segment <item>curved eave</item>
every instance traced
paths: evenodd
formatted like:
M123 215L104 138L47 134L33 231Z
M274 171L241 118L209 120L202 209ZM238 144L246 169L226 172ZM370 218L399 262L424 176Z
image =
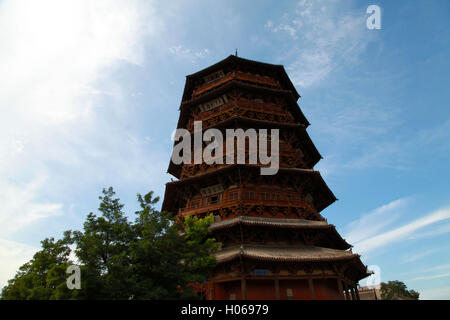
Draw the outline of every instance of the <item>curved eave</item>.
M318 221L302 219L290 219L270 218L247 216L241 216L235 218L213 223L209 228L210 231L214 231L219 230L226 229L240 224L244 225L267 226L273 227L288 228L306 228L327 229L332 227L324 221Z
M355 254L350 251L311 246L277 246L255 245L242 245L240 246L228 247L216 253L215 255L217 263L219 264L231 261L235 259L245 258L263 261L284 262L319 262L342 261L346 261L355 259L359 259L359 255Z
M208 67L197 72L187 76L183 94L182 101L190 100L189 99L194 89L194 80L200 78L216 71L228 65L235 64L245 64L253 66L258 69L264 69L264 68L273 70L277 73L279 80L288 90L292 91L297 101L300 96L295 87L292 83L285 70L282 65L277 65L251 60L242 58L234 55L231 55L226 58Z
M340 246L339 249L345 250L353 247L343 239L337 231L335 226L324 221L318 221L302 219L291 219L271 218L247 216L241 216L239 217L225 220L211 224L209 230L212 232L229 229L240 225L247 226L267 227L279 229L306 229L327 230Z
M249 83L237 79L233 79L229 81L203 95L194 98L186 101L183 101L180 106L180 117L176 128L185 128L188 117L188 108L199 103L205 102L233 88L238 88L268 93L278 95L282 95L288 99L290 108L296 120L307 127L311 124L308 121L296 101L294 94L289 90L271 88Z
M178 209L175 202L181 194L179 190L183 185L201 181L206 181L211 182L216 177L224 174L237 168L243 168L249 170L260 170L260 167L256 165L244 164L233 164L218 169L214 171L208 172L191 177L167 183L166 185L165 196L162 207L162 210L170 211L175 214ZM319 172L311 169L289 168L280 168L277 175L284 174L300 176L305 175L311 176L313 186L317 188L310 189L316 202L315 203L316 208L319 212L337 200L322 178Z
M255 119L237 116L233 116L215 125L210 127L205 127L201 129L205 130L211 128L222 128L230 124L239 123L250 123L255 124L256 127L275 128L291 128L295 129L300 136L300 141L302 141L305 147L302 151L308 154L310 158L308 165L312 168L323 158L315 146L306 130L305 126L300 124L282 123L270 121L262 120L257 120ZM177 165L170 161L169 166L167 172L171 174L177 178L179 178L181 173L182 164Z

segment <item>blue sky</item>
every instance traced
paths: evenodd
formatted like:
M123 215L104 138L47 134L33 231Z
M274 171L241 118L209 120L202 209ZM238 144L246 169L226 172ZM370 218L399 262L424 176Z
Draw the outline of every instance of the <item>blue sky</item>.
M166 173L172 146L170 136L176 125L185 77L234 53L236 47L241 57L277 64L283 64L301 96L299 104L311 124L307 131L324 158L316 167L339 200L321 213L355 248L365 264L379 266L381 281L401 280L428 299L450 299L450 94L449 85L450 63L450 3L446 1L173 1L42 1L0 0L0 203L0 287L13 276L18 267L32 257L42 239L49 236L60 237L65 229L80 229L87 214L98 207L98 197L103 187L114 186L131 218L136 207L136 194L153 190L162 197L165 183L171 179ZM368 30L366 8L374 3L382 8L382 30Z

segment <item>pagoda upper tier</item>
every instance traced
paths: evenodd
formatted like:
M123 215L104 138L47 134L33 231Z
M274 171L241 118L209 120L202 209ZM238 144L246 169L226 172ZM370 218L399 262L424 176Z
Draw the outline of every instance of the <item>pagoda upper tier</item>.
M251 84L252 83L279 91L285 91L291 93L294 97L296 101L300 96L289 78L283 66L265 63L246 59L232 55L225 59L211 66L186 77L186 83L182 99L183 102L196 98L209 92L223 84L232 80L236 80Z
M322 158L309 136L306 130L309 123L298 105L297 100L300 96L287 75L283 66L253 61L231 55L225 59L197 73L187 76L186 83L180 108L180 117L176 129L186 129L193 134L195 121L201 121L203 130L214 128L223 131L232 128L266 128L275 128L280 130L280 167L311 169ZM203 164L194 164L192 160L190 164L175 164L171 161L167 172L180 179L203 173L228 165L210 166Z

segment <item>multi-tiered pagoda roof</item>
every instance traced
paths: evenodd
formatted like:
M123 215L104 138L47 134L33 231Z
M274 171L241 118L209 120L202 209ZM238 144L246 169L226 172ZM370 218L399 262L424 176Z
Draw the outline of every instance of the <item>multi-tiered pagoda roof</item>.
M180 116L177 127L194 133L194 121L201 121L203 131L214 127L223 132L227 129L278 129L280 138L279 151L279 171L274 175L261 175L262 164L194 163L169 164L168 172L179 180L167 183L163 209L178 215L180 219L191 214L201 217L212 214L216 220L209 229L222 245L222 249L216 254L217 266L211 270L207 283L206 299L358 299L357 282L369 274L358 254L351 252L351 246L338 234L337 229L323 218L320 212L334 202L336 198L314 166L322 158L306 131L309 123L297 103L300 96L288 76L283 66L249 60L234 56L229 57L207 68L186 77L186 83L180 108Z

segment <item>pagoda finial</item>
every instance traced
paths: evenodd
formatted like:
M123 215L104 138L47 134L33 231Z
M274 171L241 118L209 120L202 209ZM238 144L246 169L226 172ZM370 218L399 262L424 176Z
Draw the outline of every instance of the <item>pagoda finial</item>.
M235 56L237 57L238 56L238 52L236 47L235 52Z

